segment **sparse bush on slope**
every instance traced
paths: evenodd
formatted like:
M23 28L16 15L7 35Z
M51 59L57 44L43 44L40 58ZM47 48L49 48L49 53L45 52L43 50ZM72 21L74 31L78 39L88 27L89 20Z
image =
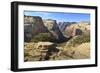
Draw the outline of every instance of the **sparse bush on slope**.
M79 35L77 36L76 36L69 41L68 42L68 46L70 46L75 47L73 46L79 45L83 43L90 42L90 36L88 35Z

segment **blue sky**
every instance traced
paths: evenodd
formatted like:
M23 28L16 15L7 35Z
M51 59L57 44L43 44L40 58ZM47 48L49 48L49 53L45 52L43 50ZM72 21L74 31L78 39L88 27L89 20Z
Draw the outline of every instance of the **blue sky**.
M90 21L90 14L84 13L70 13L56 12L43 12L29 11L24 11L24 15L33 16L39 16L43 18L41 19L52 19L57 21L58 22L77 22L86 21Z

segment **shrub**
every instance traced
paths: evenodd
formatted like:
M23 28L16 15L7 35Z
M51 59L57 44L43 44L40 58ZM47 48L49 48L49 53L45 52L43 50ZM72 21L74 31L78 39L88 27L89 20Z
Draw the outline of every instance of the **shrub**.
M35 42L44 41L53 41L54 39L54 37L49 33L39 33L38 35L34 36L31 40L31 42Z
M68 46L73 46L73 47L80 44L88 42L90 42L90 35L79 35L77 36L76 36L73 38L68 42Z

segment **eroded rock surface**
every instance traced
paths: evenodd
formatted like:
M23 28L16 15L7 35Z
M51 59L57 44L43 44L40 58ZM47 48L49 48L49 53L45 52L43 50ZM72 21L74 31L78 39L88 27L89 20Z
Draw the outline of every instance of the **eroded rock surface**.
M35 44L34 43L30 43L25 45L26 49L24 49L25 51L25 55L26 53L25 57L25 61L36 61L34 60L39 61L43 61L48 60L52 58L56 58L55 57L59 51L59 49L55 47L57 46L57 45L53 43L49 42L39 42ZM27 54L28 54L28 55L27 56Z
M48 19L47 20L43 20L44 24L48 29L50 32L51 34L52 32L52 34L57 40L61 40L65 39L64 35L62 33L59 28L58 24L57 24L56 20Z
M25 62L30 61L44 61L49 60L47 61L54 60L60 60L75 59L86 59L90 58L90 43L84 43L78 46L72 47L65 46L63 47L57 47L57 45L53 43L49 42L39 42L37 43L27 43L23 46L25 46L24 52L25 50L24 54L25 58L24 59Z

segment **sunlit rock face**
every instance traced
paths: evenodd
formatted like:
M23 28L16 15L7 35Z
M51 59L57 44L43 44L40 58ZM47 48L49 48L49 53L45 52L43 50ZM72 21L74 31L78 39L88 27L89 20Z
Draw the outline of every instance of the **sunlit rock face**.
M64 37L60 29L59 28L58 24L57 24L56 20L48 19L44 20L43 20L45 27L49 28L48 29L53 35L56 39L60 40L64 39Z
M66 27L64 31L63 30L63 34L67 37L74 37L75 36L84 34L85 35L89 35L90 33L90 27L89 23L84 22L80 22L82 23L72 24Z
M72 24L77 24L77 22L59 22L58 24L61 31L63 32L67 26L70 26Z

